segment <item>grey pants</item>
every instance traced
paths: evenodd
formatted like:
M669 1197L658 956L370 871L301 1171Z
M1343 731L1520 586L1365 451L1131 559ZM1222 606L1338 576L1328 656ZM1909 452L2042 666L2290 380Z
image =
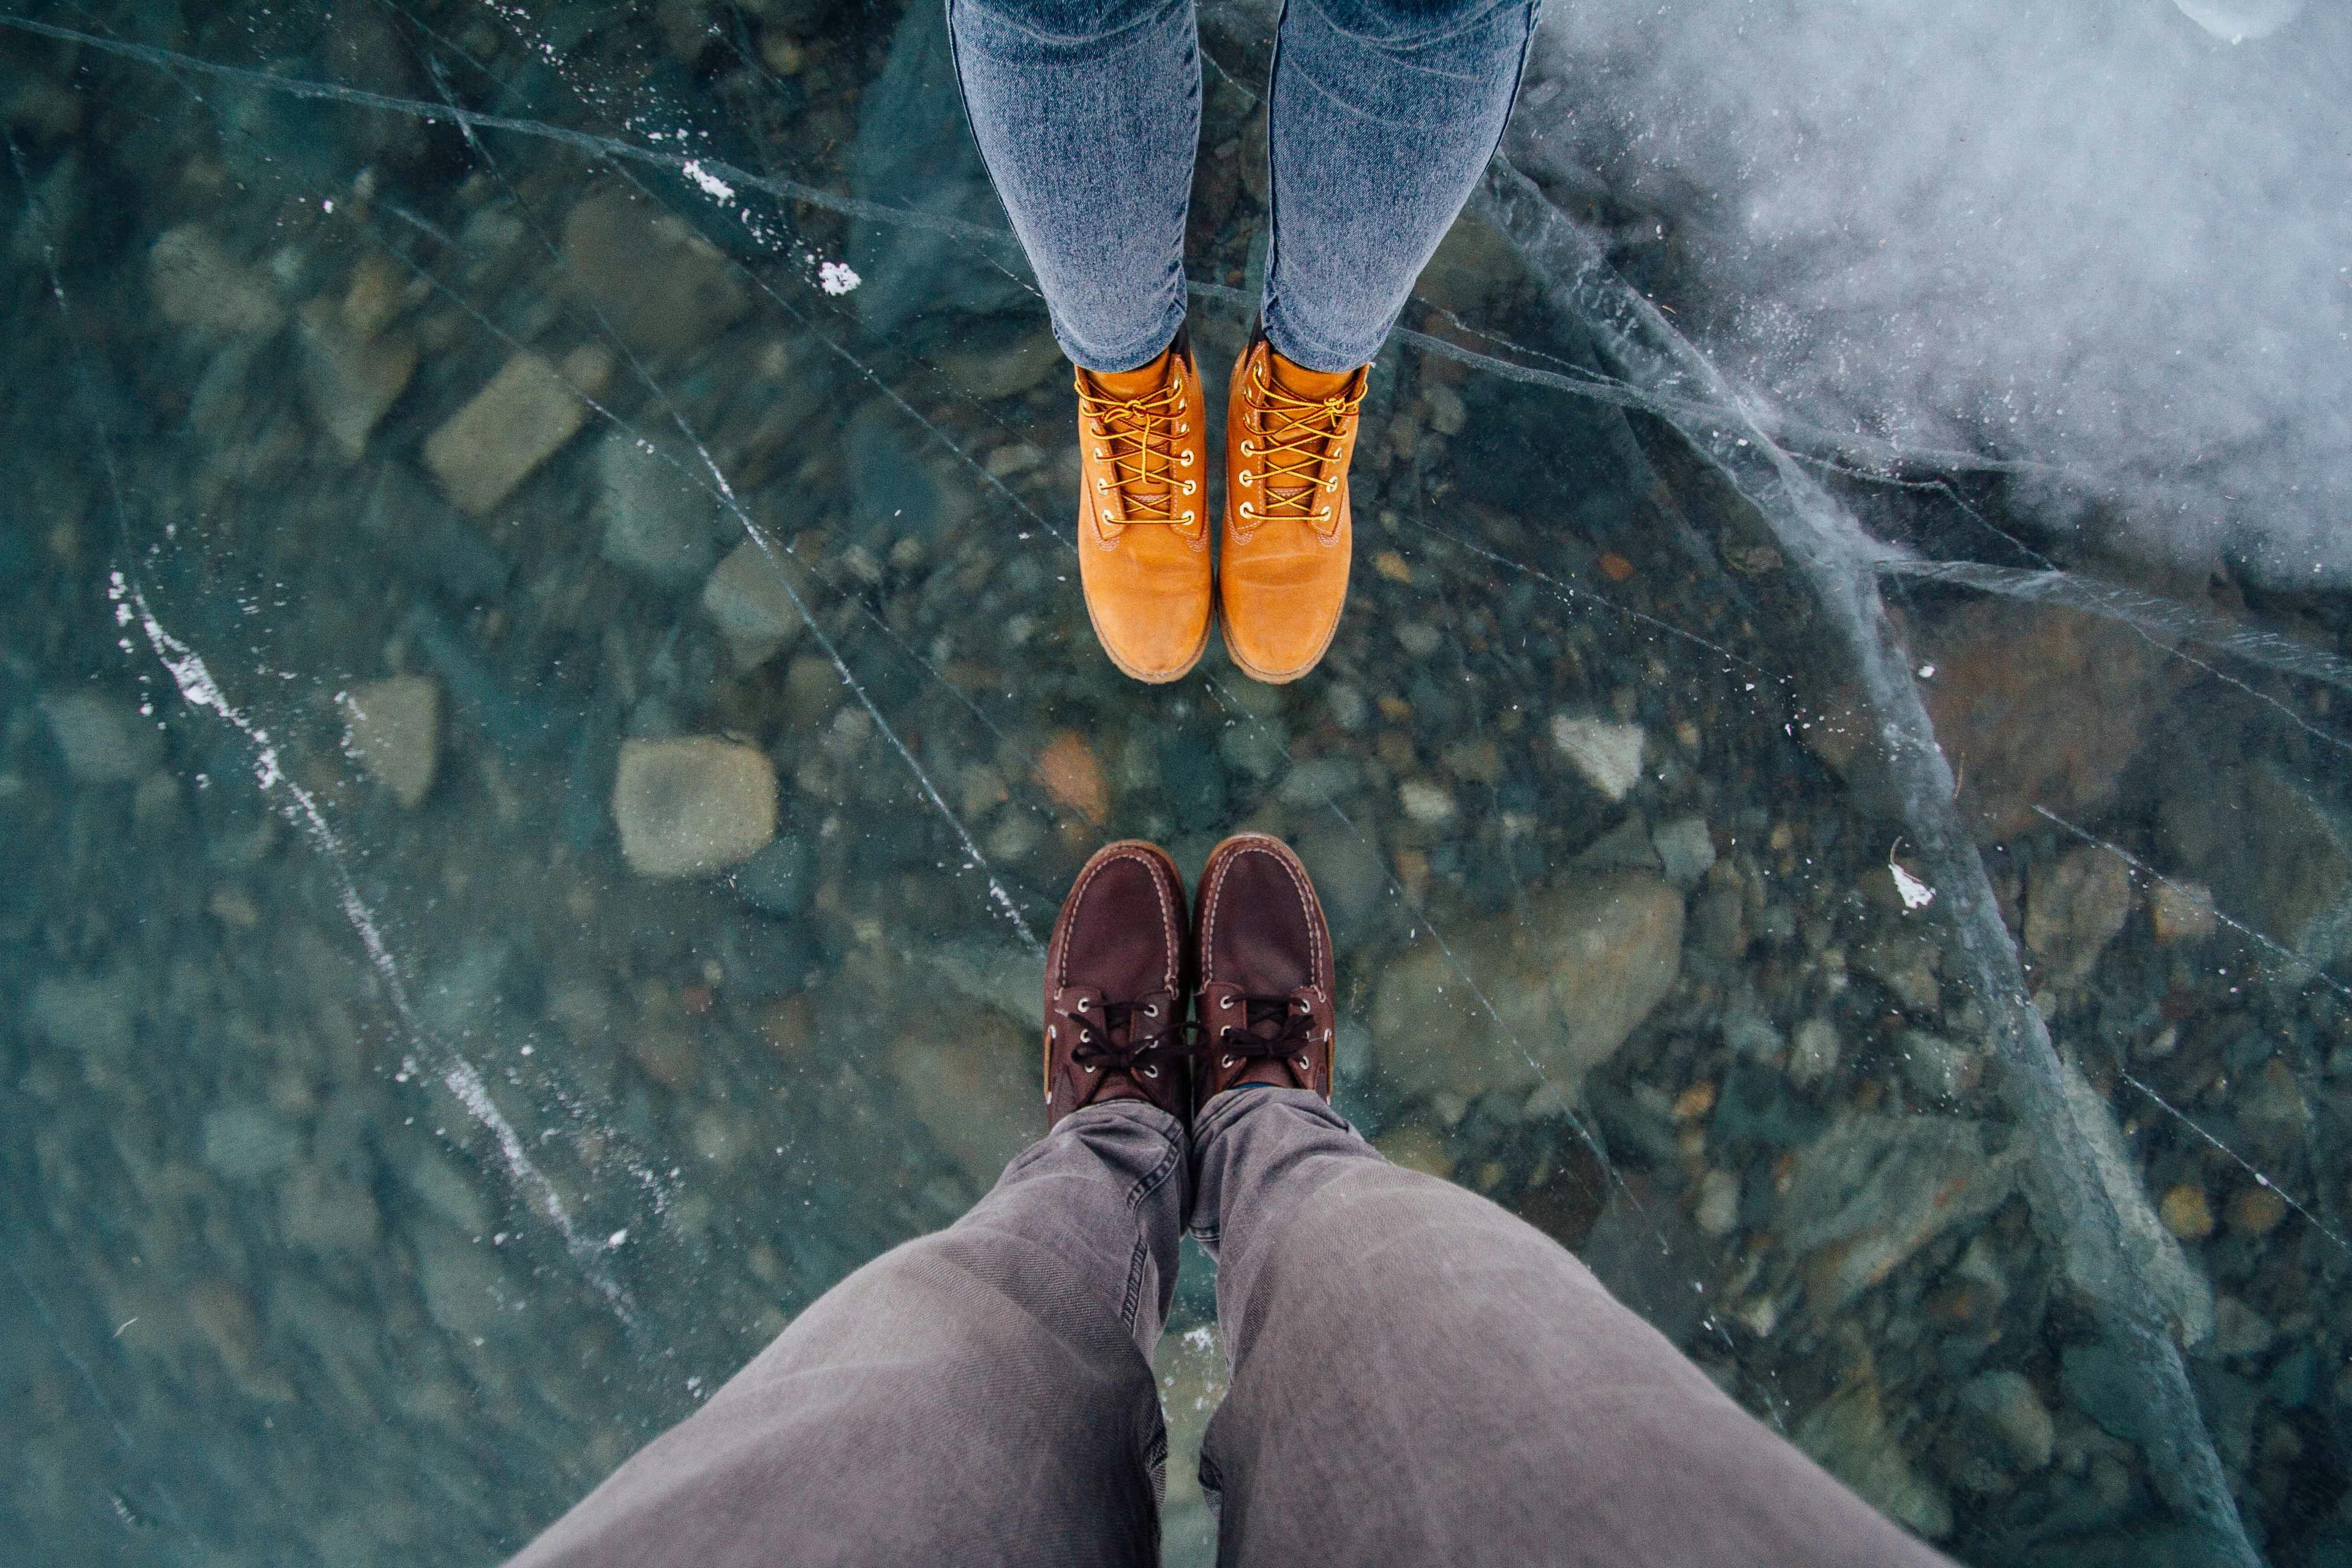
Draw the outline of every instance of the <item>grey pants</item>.
M1136 1101L1076 1111L1009 1165L992 1192L952 1227L893 1249L828 1292L697 1413L630 1460L515 1560L524 1565L1152 1563L1167 1447L1149 1356L1168 1311L1184 1221L1218 1258L1219 1314L1234 1375L1204 1440L1202 1482L1218 1503L1223 1563L1504 1564L1884 1565L1944 1563L1747 1415L1556 1243L1473 1193L1386 1163L1339 1115L1307 1091L1254 1088L1219 1097L1193 1131Z

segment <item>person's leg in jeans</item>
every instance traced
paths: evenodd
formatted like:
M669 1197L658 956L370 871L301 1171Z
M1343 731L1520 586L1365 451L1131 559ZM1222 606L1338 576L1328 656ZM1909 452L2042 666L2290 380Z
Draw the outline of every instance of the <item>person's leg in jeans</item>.
M1203 1054L1196 1087L1194 1233L1218 1259L1218 1310L1234 1378L1204 1440L1201 1479L1219 1502L1221 1564L1379 1563L1395 1568L1555 1563L1714 1568L1795 1563L1877 1568L1944 1563L1742 1411L1659 1334L1616 1301L1580 1261L1537 1230L1462 1187L1387 1163L1329 1105L1329 944L1304 871L1280 845L1258 839L1204 876L1197 895Z
M1010 1163L992 1193L950 1228L896 1248L829 1290L701 1409L635 1456L515 1559L522 1568L749 1568L776 1564L1148 1564L1156 1562L1166 1442L1150 1360L1171 1299L1190 1182L1177 1017L1181 1003L1183 898L1181 884L1158 851L1115 845L1091 860L1064 910L1049 956L1048 1134Z
M1244 672L1268 682L1292 681L1313 668L1330 644L1345 603L1353 540L1348 475L1370 368L1422 271L1466 201L1502 138L1536 17L1534 0L1286 0L1270 86L1271 237L1258 331L1244 349L1228 388L1226 499L1221 532L1219 612L1228 649Z
M1208 643L1213 594L1206 497L1206 409L1196 364L1182 336L1187 298L1181 244L1200 122L1200 52L1192 0L948 0L959 82L976 142L1045 296L1057 339L1075 364L1080 418L1079 564L1082 594L1100 646L1121 672L1148 683L1175 680L1193 668Z

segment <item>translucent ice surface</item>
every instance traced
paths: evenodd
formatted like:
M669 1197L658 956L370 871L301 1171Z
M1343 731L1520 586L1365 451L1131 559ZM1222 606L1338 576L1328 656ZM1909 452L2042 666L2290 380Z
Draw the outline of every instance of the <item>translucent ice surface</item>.
M2207 446L2189 405L2153 405L2117 466L2085 465L2043 383L1998 426L1920 413L1942 333L1976 353L1982 323L1921 309L1922 354L1890 368L1835 303L1740 261L1714 193L1627 172L1546 57L1514 134L1379 362L1354 478L1358 550L1350 609L1320 671L1276 689L1210 658L1171 688L1125 681L1095 647L1072 568L1075 402L1036 294L961 128L937 12L809 0L547 5L377 0L345 9L21 4L0 17L8 190L0 597L0 1328L7 1344L0 1558L38 1563L493 1563L520 1545L865 1258L961 1215L1038 1128L1034 1056L1043 936L1076 866L1107 837L1154 837L1188 870L1241 827L1286 836L1318 877L1340 955L1340 1104L1391 1157L1480 1190L1562 1240L1760 1418L1965 1563L2351 1562L2352 610L2336 575L2282 573L2252 509L2193 511L2244 475L2298 487L2278 540L2341 513L2342 341L2317 330L2249 347L2242 300L2183 290L2167 310L2266 416ZM1243 344L1264 223L1265 14L1213 9L1189 257L1200 357L1217 377ZM1224 1382L1206 1258L1192 1253L1159 1367L1171 1436L1170 1559L1207 1562L1213 1533L1189 1466ZM2096 338L2098 386L2176 385L2156 331ZM2226 56L2242 71L2336 38L2315 11ZM1667 93L1650 110L1696 144L1721 130L1715 105ZM2277 174L2279 212L2341 216L2336 196ZM2184 264L2255 244L2242 229L2183 237ZM1741 335L1760 300L1789 331ZM2086 114L2124 89L2085 72Z

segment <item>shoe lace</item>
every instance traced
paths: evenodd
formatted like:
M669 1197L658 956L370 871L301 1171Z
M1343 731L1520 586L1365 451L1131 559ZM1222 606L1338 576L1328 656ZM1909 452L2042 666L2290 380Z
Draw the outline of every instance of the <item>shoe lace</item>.
M1329 471L1360 415L1366 383L1360 377L1350 383L1349 390L1318 399L1291 394L1271 377L1262 356L1250 365L1254 440L1244 444L1244 453L1258 468L1265 502L1259 519L1304 522L1327 538L1337 532L1336 507L1328 498L1337 492L1342 475Z
M1190 434L1182 363L1177 363L1162 387L1134 398L1115 398L1089 389L1082 378L1077 388L1080 412L1096 444L1096 457L1108 465L1110 475L1097 479L1097 488L1118 499L1118 525L1142 523L1186 524L1194 521L1196 509L1178 509L1177 500L1196 491L1198 479L1177 472L1192 465L1192 449L1178 450L1180 438Z
M1202 1023L1214 1043L1208 1047L1217 1057L1220 1068L1229 1071L1248 1059L1282 1059L1297 1070L1302 1083L1312 1069L1308 1048L1328 1037L1328 1029L1319 1027L1318 993L1309 987L1277 995L1257 995L1232 993L1218 996L1213 1004L1220 1015Z
M1091 1103L1116 1077L1159 1080L1195 1052L1187 1026L1178 1021L1175 995L1162 991L1124 1001L1107 999L1098 989L1076 987L1057 994L1053 1006L1056 1032L1066 1026L1076 1037L1067 1058L1082 1083L1078 1104Z

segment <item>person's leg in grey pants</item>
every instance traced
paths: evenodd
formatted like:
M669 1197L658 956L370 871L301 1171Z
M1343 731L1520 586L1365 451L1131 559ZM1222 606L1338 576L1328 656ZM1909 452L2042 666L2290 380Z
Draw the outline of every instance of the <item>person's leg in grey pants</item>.
M1197 1184L1192 1229L1219 1259L1218 1308L1234 1376L1203 1443L1202 1484L1220 1495L1220 1563L1505 1564L1535 1563L1727 1568L1734 1564L1886 1565L1943 1563L1743 1411L1657 1332L1613 1299L1581 1262L1532 1227L1465 1188L1387 1163L1326 1102L1301 1089L1236 1089L1209 1103L1195 1129Z
M753 1564L1154 1563L1164 1437L1147 1354L1165 1319L1183 1214L1219 1258L1219 1309L1234 1377L1208 1435L1202 1477L1222 1501L1220 1561L1240 1563L1522 1564L1532 1562L1714 1568L1794 1563L1875 1568L1942 1563L1746 1414L1551 1240L1465 1189L1389 1164L1319 1098L1304 1090L1251 1087L1209 1102L1191 1149L1173 1117L1129 1100L1081 1110L1012 1163L992 1194L953 1227L896 1249L830 1291L694 1415L639 1454L519 1557L518 1563L747 1568Z
M1273 237L1262 305L1265 336L1283 358L1314 372L1348 372L1374 359L1420 273L1475 185L1503 132L1534 25L1534 0L1286 0L1278 27L1269 118ZM949 0L949 21L967 114L994 184L1037 275L1061 345L1076 364L1097 374L1127 371L1149 363L1169 345L1184 319L1183 230L1199 129L1202 67L1192 0Z
M1134 1100L1079 1110L1010 1163L993 1190L954 1226L895 1248L829 1290L693 1415L635 1456L514 1560L520 1565L594 1564L618 1568L810 1568L822 1564L1147 1563L1156 1560L1166 1444L1150 1360L1171 1300L1190 1181L1184 1129L1170 1115Z

